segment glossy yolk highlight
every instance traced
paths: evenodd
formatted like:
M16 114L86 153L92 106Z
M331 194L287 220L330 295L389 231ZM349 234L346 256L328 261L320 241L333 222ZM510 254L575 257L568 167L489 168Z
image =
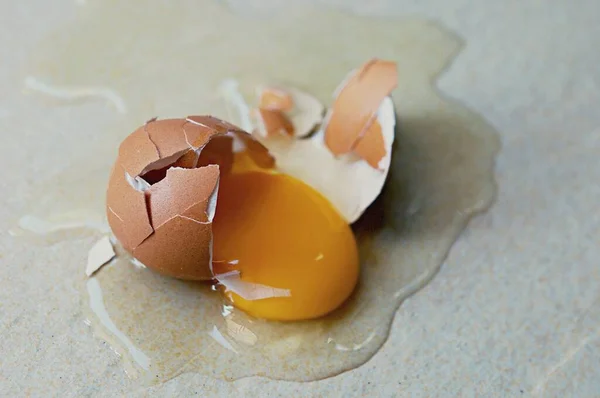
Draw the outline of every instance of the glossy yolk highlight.
M225 293L235 306L256 317L274 320L298 320L314 318L327 314L342 304L351 293L356 285L359 271L358 253L354 235L345 221L322 195L304 183L289 176L268 171L239 171L234 165L234 172L221 179L216 214L213 223L213 256L215 273L238 270L243 281L290 290L291 297L276 297L257 300L247 300L230 291Z

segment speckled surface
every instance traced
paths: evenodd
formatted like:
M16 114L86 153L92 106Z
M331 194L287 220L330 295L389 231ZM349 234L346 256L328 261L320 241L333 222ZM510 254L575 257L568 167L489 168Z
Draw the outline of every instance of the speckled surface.
M253 377L230 383L186 375L146 391L127 378L113 353L92 336L80 316L79 289L70 282L59 260L66 255L84 260L93 238L55 244L48 248L31 247L7 234L10 224L26 210L26 198L34 181L47 178L65 167L74 151L93 144L93 135L101 132L101 124L89 123L89 128L81 130L82 122L114 118L110 110L97 104L50 108L22 93L22 81L14 78L34 45L45 33L72 17L77 2L33 0L27 3L1 1L0 95L0 154L2 205L0 209L0 377L0 396L184 396L188 395L295 396L596 396L600 388L598 363L600 316L597 303L600 298L598 259L600 252L600 222L597 209L600 173L597 153L600 148L600 78L598 49L600 2L581 0L571 4L561 1L482 2L453 0L355 2L354 11L375 15L391 13L424 16L441 22L464 38L467 46L438 84L441 89L486 117L500 131L504 145L497 162L498 201L488 213L473 220L433 282L403 304L398 312L388 341L376 356L362 367L333 378L311 383L277 382Z

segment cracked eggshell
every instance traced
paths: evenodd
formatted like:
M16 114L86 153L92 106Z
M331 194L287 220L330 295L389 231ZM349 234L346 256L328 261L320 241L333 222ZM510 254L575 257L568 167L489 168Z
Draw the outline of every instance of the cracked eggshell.
M372 167L368 162L352 152L345 155L336 156L327 147L324 138L324 133L322 129L309 139L300 140L278 139L260 139L277 161L277 170L299 179L308 184L324 195L349 223L355 222L369 205L379 196L387 177L391 160L392 145L394 140L395 128L395 115L394 106L391 98L385 97L376 114L376 122L380 127L381 139L385 153L383 157L373 156L373 162L377 164L376 168Z
M386 180L390 165L396 124L394 105L389 95L397 85L397 68L394 62L372 59L350 74L334 92L334 100L324 119L322 105L311 96L293 88L277 88L277 96L270 95L272 90L258 87L259 104L268 104L270 110L276 110L280 103L279 111L289 116L287 97L280 93L288 93L295 106L304 103L298 108L313 109L310 113L317 121L308 124L321 126L315 134L303 139L296 132L292 137L281 134L258 134L254 131L256 137L276 159L278 170L305 182L325 196L349 223L355 222L380 193ZM223 93L225 98L239 113L238 118L246 123L252 120L247 113L250 108L237 89L237 85L227 81ZM298 127L297 122L293 122L294 128Z
M234 141L238 141L238 148L247 150L260 166L270 167L275 163L267 149L238 127L211 116L191 116L184 119L151 120L135 131L123 141L109 180L106 205L109 224L115 236L129 253L146 266L163 274L182 279L199 280L212 279L212 220L215 213L221 167L226 170L231 168Z
M295 130L292 123L284 112L278 110L262 109L261 108L254 110L253 115L257 127L256 132L264 137L270 137L278 134L286 136L292 136Z
M255 123L255 125L263 136L269 136L272 130L268 127L273 123L266 119L269 117L273 118L272 114L278 114L279 123L279 127L283 127L287 134L299 138L305 137L314 132L317 126L322 122L325 109L323 104L315 97L296 88L284 88L269 86L262 86L257 89L259 118L262 116L262 123Z
M325 130L325 142L330 151L336 155L346 154L353 151L357 143L365 134L373 122L376 114L382 103L383 99L387 97L397 85L397 68L394 62L376 59L372 59L351 74L336 91L336 97L326 117Z

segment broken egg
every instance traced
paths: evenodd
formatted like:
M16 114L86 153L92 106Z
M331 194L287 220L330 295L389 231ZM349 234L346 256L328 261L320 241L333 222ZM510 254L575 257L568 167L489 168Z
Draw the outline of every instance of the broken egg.
M236 85L227 80L221 88L222 97L238 112L235 116L269 151L276 161L277 169L306 183L325 196L350 224L355 222L380 193L386 180L390 165L396 124L394 105L389 95L397 85L397 68L394 62L372 59L350 74L333 93L334 100L323 120L313 123L305 122L312 119L320 112L317 99L295 88L284 88L280 86L260 86L255 104L241 95ZM321 126L309 137L289 131L301 131L305 133L317 124ZM295 107L305 111L296 111L305 118L292 118L290 113ZM269 117L256 118L265 113L263 109L268 109ZM280 112L280 118L272 117L273 112ZM286 116L289 124L280 120ZM265 89L261 87L277 87L277 89Z
M107 212L109 223L116 237L133 257L148 267L168 276L192 280L216 280L233 305L256 317L275 320L299 320L320 317L339 307L351 294L358 280L359 264L357 245L349 224L356 220L381 191L389 167L395 122L393 104L387 96L396 85L395 75L389 72L391 64L374 60L346 81L323 124L323 107L313 98L295 89L262 89L255 119L258 124L252 135L229 123L210 116L195 116L184 119L151 120L123 140L110 179L107 194ZM386 72L381 79L370 77L369 73L380 73L382 68ZM301 139L316 126L322 127L309 138ZM351 124L345 125L349 113L355 116ZM367 93L371 84L376 84L376 93Z
M166 275L182 279L197 280L212 280L212 221L215 214L219 180L222 171L226 172L231 167L233 142L245 149L257 167L271 167L274 161L263 146L237 127L210 116L192 116L184 119L151 120L135 131L120 144L118 156L109 180L106 205L108 222L114 234L128 252L146 266Z

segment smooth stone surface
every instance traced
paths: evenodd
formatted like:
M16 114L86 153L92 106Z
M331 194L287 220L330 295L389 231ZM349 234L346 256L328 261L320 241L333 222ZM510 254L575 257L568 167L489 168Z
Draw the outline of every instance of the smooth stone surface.
M600 277L597 266L600 253L600 223L597 206L599 192L600 104L600 54L597 50L599 3L581 0L575 7L565 2L530 0L512 4L452 0L409 1L337 2L359 13L382 15L390 13L423 16L438 20L463 37L467 46L438 85L446 94L459 99L489 120L500 131L504 145L497 163L499 198L490 212L472 221L432 284L400 306L389 339L380 352L364 366L339 376L314 383L279 382L254 377L230 383L188 374L149 390L137 388L122 370L117 358L92 335L80 316L79 290L70 277L71 268L57 266L66 255L84 265L88 248L97 240L93 235L75 242L60 242L48 248L32 248L11 236L8 229L25 210L30 185L56 174L68 164L74 150L93 146L93 136L115 118L113 110L100 104L82 104L77 108L51 107L23 93L23 81L16 79L36 41L74 15L78 2L44 2L36 0L25 4L3 1L0 5L3 66L0 70L0 135L4 140L0 147L2 205L0 214L0 320L0 396L44 395L105 396L171 396L175 395L308 396L595 396L600 389L598 364ZM86 122L89 128L79 136L69 133ZM36 129L28 128L28 120L42 118Z

